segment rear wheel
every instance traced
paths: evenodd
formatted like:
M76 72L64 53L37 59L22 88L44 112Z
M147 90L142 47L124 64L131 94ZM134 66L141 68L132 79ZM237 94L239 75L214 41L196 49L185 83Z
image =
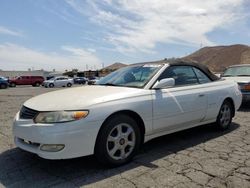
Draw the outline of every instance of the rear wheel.
M226 101L228 100L224 101L220 109L219 113L217 117L216 126L221 130L225 130L229 128L231 124L233 116L233 108L232 104L228 101Z
M67 87L71 87L72 85L73 84L69 83L68 82Z
M126 115L119 114L108 120L103 126L98 135L95 148L95 156L97 157L98 161L106 165L113 166L118 166L126 163L130 161L134 156L138 150L141 143L141 134L138 126L135 120Z
M49 85L50 88L53 88L54 86L53 82L52 84L51 82Z

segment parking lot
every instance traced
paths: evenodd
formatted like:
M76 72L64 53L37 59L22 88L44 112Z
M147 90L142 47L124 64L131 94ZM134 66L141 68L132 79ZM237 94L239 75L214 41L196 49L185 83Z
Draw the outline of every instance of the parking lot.
M109 169L99 165L93 156L83 157L75 159L54 161L42 159L33 154L28 153L16 148L13 142L12 129L12 120L24 101L39 94L55 90L57 88L21 87L16 87L3 90L0 90L0 187L80 187L84 186L89 187L183 187L235 187L239 188L250 187L250 104L245 105L237 112L230 129L224 132L218 132L210 125L203 126L161 137L153 140L145 144L132 162L124 166L117 168Z

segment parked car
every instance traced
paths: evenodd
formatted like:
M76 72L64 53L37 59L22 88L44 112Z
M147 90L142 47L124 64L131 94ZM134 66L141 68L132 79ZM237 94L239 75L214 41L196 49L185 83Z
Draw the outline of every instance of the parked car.
M46 87L51 87L49 88L58 87L70 87L72 86L74 82L73 79L67 77L61 76L59 77L52 78L49 80L47 80L43 82L43 86Z
M85 83L89 80L87 78L83 77L77 77L75 78L74 79L74 83L77 84L87 84Z
M0 77L0 89L4 89L8 88L9 82L8 84L8 79L4 77Z
M9 79L9 83L10 87L16 87L16 85L28 85L37 86L37 87L41 85L43 83L44 79L42 76L20 76L18 77L13 79Z
M250 64L245 64L243 65L236 65L228 67L221 76L221 77L226 79L227 80L232 80L238 83L239 86L243 96L243 102L245 102L250 101Z
M88 85L94 85L98 80L99 82L99 77L90 77L88 80Z
M98 82L98 85L79 87L51 92L32 98L24 103L20 111L16 115L13 126L13 133L15 137L15 144L22 149L36 154L43 158L50 159L66 159L94 154L100 162L113 166L121 165L131 160L142 144L156 137L197 126L210 123L214 123L217 128L223 130L228 129L235 114L241 103L242 96L236 83L220 79L214 75L203 65L192 63L178 61L174 63L150 64L136 64L122 68L108 75Z

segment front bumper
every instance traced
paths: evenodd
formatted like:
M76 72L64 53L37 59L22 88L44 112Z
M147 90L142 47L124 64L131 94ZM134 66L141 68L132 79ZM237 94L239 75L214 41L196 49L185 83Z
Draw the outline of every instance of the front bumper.
M246 92L242 91L242 100L243 102L247 102L250 101L250 92Z
M63 159L79 157L93 154L94 152L95 143L98 132L101 126L101 122L88 122L84 120L85 119L71 122L46 125L38 124L34 124L33 120L29 120L19 119L19 112L15 118L13 126L13 133L15 138L15 142L16 146L24 150L34 153L43 158L50 159ZM41 150L41 146L45 144L65 145L62 150L54 152L50 151L45 151Z
M49 86L49 82L44 82L43 85L44 87L48 87Z

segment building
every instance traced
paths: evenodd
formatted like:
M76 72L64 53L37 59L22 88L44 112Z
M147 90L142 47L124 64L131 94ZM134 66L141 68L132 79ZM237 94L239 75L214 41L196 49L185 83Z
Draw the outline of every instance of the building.
M9 78L14 78L20 76L43 76L45 79L50 78L56 76L60 76L63 74L60 72L54 72L56 71L51 72L42 70L36 70L20 71L8 71L0 70L0 76L6 77Z

